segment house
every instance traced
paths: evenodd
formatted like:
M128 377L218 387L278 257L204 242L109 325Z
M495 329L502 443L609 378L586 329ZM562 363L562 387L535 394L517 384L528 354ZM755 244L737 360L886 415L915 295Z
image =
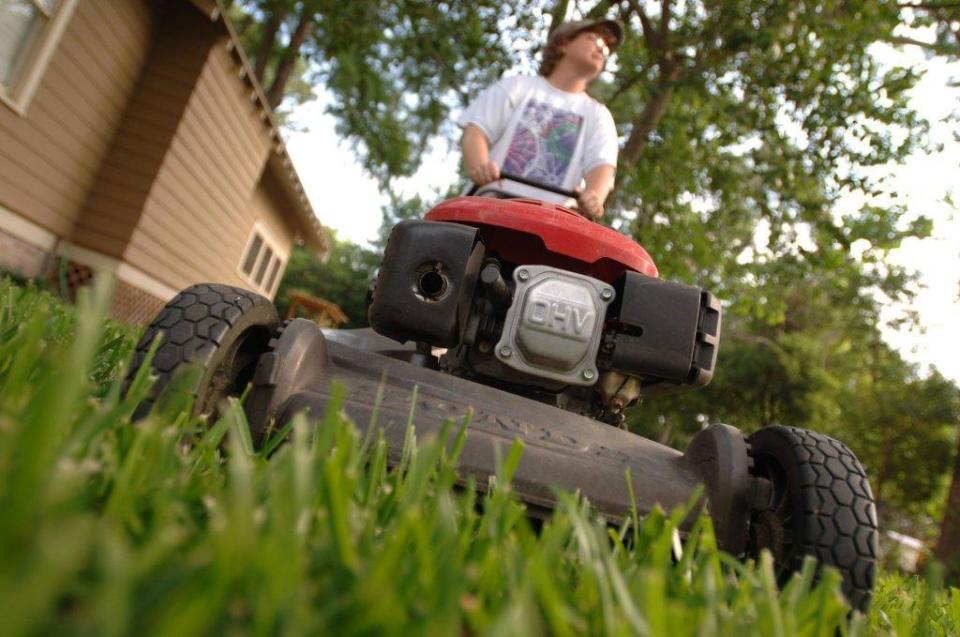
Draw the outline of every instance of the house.
M196 282L212 281L245 287L273 298L294 243L300 240L321 256L328 249L326 240L280 137L277 123L232 27L217 0L17 0L0 4L0 267L32 276L66 272L72 284L80 285L96 271L113 272L117 282L113 312L119 319L145 323L180 289Z

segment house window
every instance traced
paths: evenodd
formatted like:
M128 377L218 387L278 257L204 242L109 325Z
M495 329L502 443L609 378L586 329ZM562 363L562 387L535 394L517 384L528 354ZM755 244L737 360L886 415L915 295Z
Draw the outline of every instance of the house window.
M0 100L23 115L76 4L76 0L1 0L0 5Z
M260 225L256 224L249 240L238 269L243 278L256 290L268 296L273 296L279 283L279 275L282 270L286 256L280 251L278 243L272 240Z
M271 268L269 278L266 285L267 289L274 290L274 285L277 281L277 276L280 270L281 263L279 259L275 259Z
M252 276L254 268L260 255L260 251L263 244L263 237L255 230L252 242L250 243L243 261L243 271L247 276Z

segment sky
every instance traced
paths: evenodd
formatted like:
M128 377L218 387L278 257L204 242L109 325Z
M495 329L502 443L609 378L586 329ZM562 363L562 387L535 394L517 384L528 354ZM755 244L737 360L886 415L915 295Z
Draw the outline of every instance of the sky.
M890 257L894 262L916 268L920 273L920 283L912 307L921 316L918 330L884 330L885 337L907 360L918 364L923 374L933 365L942 373L960 384L960 231L960 212L945 200L952 193L960 204L960 189L954 192L960 173L960 143L953 137L960 123L943 123L943 118L960 108L960 89L947 87L951 79L960 78L960 64L949 64L942 60L926 60L918 50L897 51L889 47L877 47L874 53L881 61L913 64L927 71L911 97L914 108L931 122L931 144L943 144L942 151L914 154L904 165L875 168L875 174L890 174L891 184L906 197L908 219L921 213L935 220L932 238L908 241ZM380 194L375 180L365 174L353 149L336 134L334 117L324 114L326 102L323 96L298 108L292 120L305 131L289 131L285 136L287 147L307 194L323 225L336 230L338 238L362 243L376 238L386 197ZM437 140L414 176L397 182L398 189L407 197L417 193L429 200L435 199L434 191L456 181L460 153L445 140ZM903 308L888 305L880 316L884 322L896 317ZM840 203L840 210L858 207L861 201L854 197Z

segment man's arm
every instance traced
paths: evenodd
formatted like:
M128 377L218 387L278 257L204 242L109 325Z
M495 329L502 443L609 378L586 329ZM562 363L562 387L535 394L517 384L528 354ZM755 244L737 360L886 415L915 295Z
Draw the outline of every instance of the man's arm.
M499 166L489 158L489 141L481 129L473 124L468 124L465 128L461 140L461 147L465 169L471 180L478 186L484 185L500 178Z
M594 221L599 221L604 213L604 203L614 184L615 167L608 164L601 164L590 171L585 177L586 186L577 198L580 210L586 217Z

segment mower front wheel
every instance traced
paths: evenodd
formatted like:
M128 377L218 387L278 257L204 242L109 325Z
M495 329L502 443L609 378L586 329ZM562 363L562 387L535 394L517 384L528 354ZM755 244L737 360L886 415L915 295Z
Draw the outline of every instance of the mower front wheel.
M772 495L769 507L755 512L750 519L748 554L757 558L763 548L769 549L773 555L781 585L801 568L804 558L810 554L821 564L835 567L843 576L842 591L853 608L866 612L869 606L876 578L878 530L874 499L864 471L854 454L843 443L818 433L793 427L771 426L757 431L748 438L754 463L752 474L772 482Z
M148 398L140 404L134 415L135 420L146 416L162 392L177 394L176 399L192 402L191 416L215 416L218 405L227 397L240 395L251 380L260 355L268 349L268 344L280 321L274 304L261 295L237 287L215 284L198 284L184 289L164 307L149 326L137 346L128 379L128 384L145 362L148 351L158 334L162 334L160 344L152 361L152 371L157 377ZM188 366L195 366L193 373L183 373Z

